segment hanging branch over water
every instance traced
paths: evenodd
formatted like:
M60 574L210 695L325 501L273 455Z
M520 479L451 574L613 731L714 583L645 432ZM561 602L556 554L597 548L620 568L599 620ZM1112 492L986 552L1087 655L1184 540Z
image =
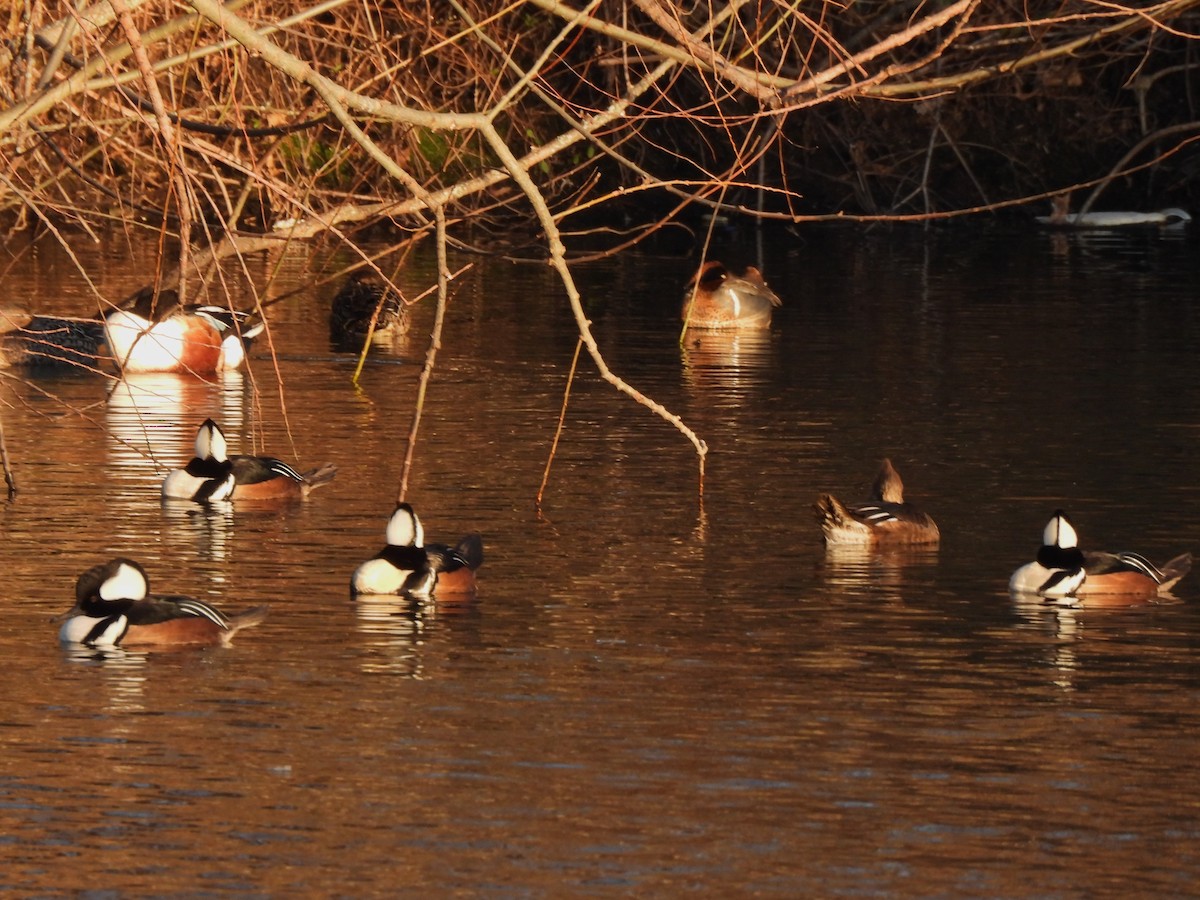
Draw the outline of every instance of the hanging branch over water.
M431 210L442 219L446 242L459 248L495 250L549 262L558 273L582 343L604 379L675 426L696 448L702 474L707 447L683 422L608 369L573 281L571 261L624 251L671 228L696 236L718 215L794 224L837 219L920 221L1010 208L1101 181L1130 199L1161 184L1175 206L1191 200L1195 111L1179 101L1194 80L1196 0L1168 0L1144 6L1066 0L1045 17L1018 5L958 0L935 10L924 3L795 5L788 0L743 0L687 7L650 0L538 0L502 5L466 0L405 4L324 0L277 17L277 3L189 0L188 9L149 0L116 0L75 9L55 22L35 3L10 16L0 59L0 215L70 245L76 228L99 235L115 216L125 230L152 229L173 239L178 266L157 278L162 287L210 286L222 260L321 238L343 243L365 261L356 232L369 225L412 236L432 231Z
M442 348L441 338L447 304L450 275L446 248L447 240L445 212L443 207L437 205L434 209L436 226L437 284L436 311L425 362L420 375L416 400L403 463L400 484L397 496L397 505L405 501L428 386L438 351Z

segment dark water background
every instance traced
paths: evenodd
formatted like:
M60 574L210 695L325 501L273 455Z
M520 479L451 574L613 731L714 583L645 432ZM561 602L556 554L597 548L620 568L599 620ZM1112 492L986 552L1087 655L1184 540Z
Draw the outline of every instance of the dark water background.
M372 355L356 388L353 357L331 352L324 327L333 286L312 287L304 248L250 264L255 279L280 263L279 291L301 289L270 312L276 363L262 344L248 374L208 384L161 375L118 385L97 375L3 376L0 411L21 494L0 512L5 690L0 705L0 889L35 895L123 889L131 893L754 894L785 896L1117 896L1191 893L1199 873L1200 608L1194 575L1164 602L1123 609L1057 609L1011 600L1005 581L1035 551L1048 514L1064 505L1089 547L1138 550L1157 560L1200 547L1196 440L1200 417L1197 237L1151 231L1121 236L961 230L931 232L818 232L770 247L761 263L785 304L770 334L677 346L677 302L695 259L633 256L576 271L601 345L613 369L687 421L712 447L701 504L693 450L672 428L612 390L584 363L540 519L533 510L576 336L561 290L546 267L476 259L456 285L408 492L434 541L482 531L487 555L478 600L456 605L349 602L349 572L379 548L395 494L432 310L424 304L408 340ZM58 647L51 617L70 606L75 576L116 553L140 559L158 590L195 594L230 611L269 601L272 616L229 648L82 658ZM198 422L212 414L236 448L266 451L307 467L334 460L339 477L301 505L223 510L162 507L156 491L165 471L188 457ZM821 491L861 500L885 454L943 528L935 553L825 555L809 506ZM5 295L43 312L81 313L95 305L64 253L43 244L6 271ZM152 248L77 247L103 292L118 298L146 281ZM417 259L402 279L415 294L432 278L429 259Z

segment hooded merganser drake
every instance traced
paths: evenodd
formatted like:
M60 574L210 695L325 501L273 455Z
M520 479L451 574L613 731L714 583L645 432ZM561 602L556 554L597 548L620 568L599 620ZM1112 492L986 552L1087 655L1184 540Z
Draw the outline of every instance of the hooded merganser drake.
M930 516L904 500L902 481L889 459L885 458L873 484L870 500L860 506L849 507L830 494L821 494L813 507L820 525L827 545L896 545L937 543L940 539L939 528Z
M218 306L180 305L176 291L167 290L156 294L152 288L144 288L133 295L122 307L108 311L103 317L104 335L115 363L124 373L178 372L204 376L240 366L245 358L248 345L264 328L262 320L252 321L253 315Z
M782 305L782 301L767 285L758 269L750 265L741 275L735 275L722 263L708 260L688 283L682 308L682 317L687 327L705 329L769 328L774 309Z
M406 333L409 326L408 309L398 293L386 285L352 276L333 298L329 321L330 339L334 346L352 348L362 344L369 332L376 338L399 337ZM375 316L375 327L372 333L369 325Z
M435 594L439 596L473 594L476 588L475 572L483 563L482 537L475 533L464 536L454 548L438 544L424 545L424 530L410 504L400 503L390 517L386 531L387 546L374 557L360 565L352 575L351 594L399 594L413 598L426 598Z
M232 464L227 455L227 443L223 433L212 419L206 419L199 428L194 443L194 458L183 468L170 471L162 484L162 496L167 499L190 500L200 502L219 501L231 499L236 485Z
M331 481L336 473L336 466L328 463L306 473L300 473L284 462L274 457L242 455L227 456L227 440L220 428L211 418L205 420L198 430L194 446L195 456L184 468L171 471L163 482L162 492L163 498L190 500L201 502L230 499L256 500L307 496L310 491Z
M1010 578L1009 589L1015 593L1035 594L1054 599L1075 597L1088 578L1084 554L1077 546L1078 541L1076 532L1063 510L1057 510L1043 530L1043 542L1035 560L1017 569Z
M149 595L149 583L144 569L135 561L125 558L116 558L83 572L76 583L76 604L67 614L58 634L62 642L98 647L182 644L228 644L239 630L259 624L266 616L269 607L261 606L230 616L199 600L179 596Z

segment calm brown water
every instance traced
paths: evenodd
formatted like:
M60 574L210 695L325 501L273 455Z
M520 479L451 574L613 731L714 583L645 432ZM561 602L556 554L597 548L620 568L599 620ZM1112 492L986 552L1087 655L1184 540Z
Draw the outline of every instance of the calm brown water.
M324 329L331 288L304 290L271 313L284 402L269 358L213 386L164 376L117 386L95 375L3 379L3 425L22 493L0 513L6 688L0 707L0 888L16 893L477 894L1089 897L1190 894L1200 872L1199 580L1184 580L1175 601L1120 610L1057 610L1011 600L1006 578L1034 552L1050 511L1067 507L1089 546L1138 550L1158 560L1200 546L1195 450L1200 407L1197 239L1189 235L908 234L822 234L772 249L763 266L786 305L766 338L676 347L675 302L694 260L638 257L578 271L599 339L614 369L686 419L712 446L702 507L690 445L583 369L540 520L533 509L575 336L561 293L544 267L481 262L459 282L430 395L410 495L435 541L481 530L488 557L475 603L413 607L347 599L349 572L379 548L397 487L430 309L404 345L373 354L356 389L351 357L331 353ZM269 601L272 617L227 649L80 658L58 647L51 617L69 607L77 573L117 553L141 559L156 589L194 594L231 610ZM164 471L188 457L197 424L213 414L238 448L255 447L307 466L336 461L339 477L301 505L225 510L163 508L156 495ZM809 508L821 490L860 500L884 454L943 527L940 552L827 557ZM82 312L91 303L63 254L43 246L7 272L5 294L49 312ZM126 248L79 249L107 292L119 297L146 280ZM278 290L311 283L298 253ZM429 276L425 262L413 265L411 287Z

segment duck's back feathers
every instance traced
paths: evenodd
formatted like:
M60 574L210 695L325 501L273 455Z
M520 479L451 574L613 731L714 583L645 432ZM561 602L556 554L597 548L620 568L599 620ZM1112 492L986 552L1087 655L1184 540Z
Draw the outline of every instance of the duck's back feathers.
M280 497L296 496L305 497L312 490L330 482L336 474L337 466L327 463L303 474L278 458L241 455L236 455L230 458L235 484L233 499L272 499Z
M464 536L452 550L451 555L454 561L473 570L477 569L483 564L484 556L482 537L478 532Z
M766 328L770 326L773 311L782 305L780 298L769 288L758 269L752 266L747 267L741 275L736 275L722 263L712 260L704 263L687 285L681 312L682 317L687 326L692 328L720 330L746 328Z
M821 494L813 507L827 545L914 544L931 544L940 541L940 531L932 518L914 505L903 500L903 482L888 458L884 459L872 487L872 498L859 506L850 507L831 494Z
M99 321L32 315L13 322L0 316L0 323L13 326L3 328L1 356L7 365L20 365L36 368L46 368L70 366L88 369L94 368L104 339L103 325Z
M352 278L336 294L332 302L329 323L331 341L336 345L351 345L362 342L369 333L378 336L400 336L408 330L408 311L399 294L387 286L374 281ZM374 331L370 327L374 317Z
M815 514L824 534L827 544L868 544L873 540L869 526L855 518L851 510L837 498L830 494L821 494L814 505Z
M1082 595L1118 594L1154 596L1171 590L1178 581L1191 571L1192 557L1190 553L1180 554L1159 567L1140 554L1131 552L1112 553L1099 551L1088 551L1083 554L1087 580L1078 592Z
M173 595L149 594L149 583L144 569L133 560L119 557L84 571L76 581L76 606L66 614L60 633L60 640L92 646L194 644L227 644L240 629L259 624L267 615L267 607L256 607L235 615L227 615L207 603L193 598Z

